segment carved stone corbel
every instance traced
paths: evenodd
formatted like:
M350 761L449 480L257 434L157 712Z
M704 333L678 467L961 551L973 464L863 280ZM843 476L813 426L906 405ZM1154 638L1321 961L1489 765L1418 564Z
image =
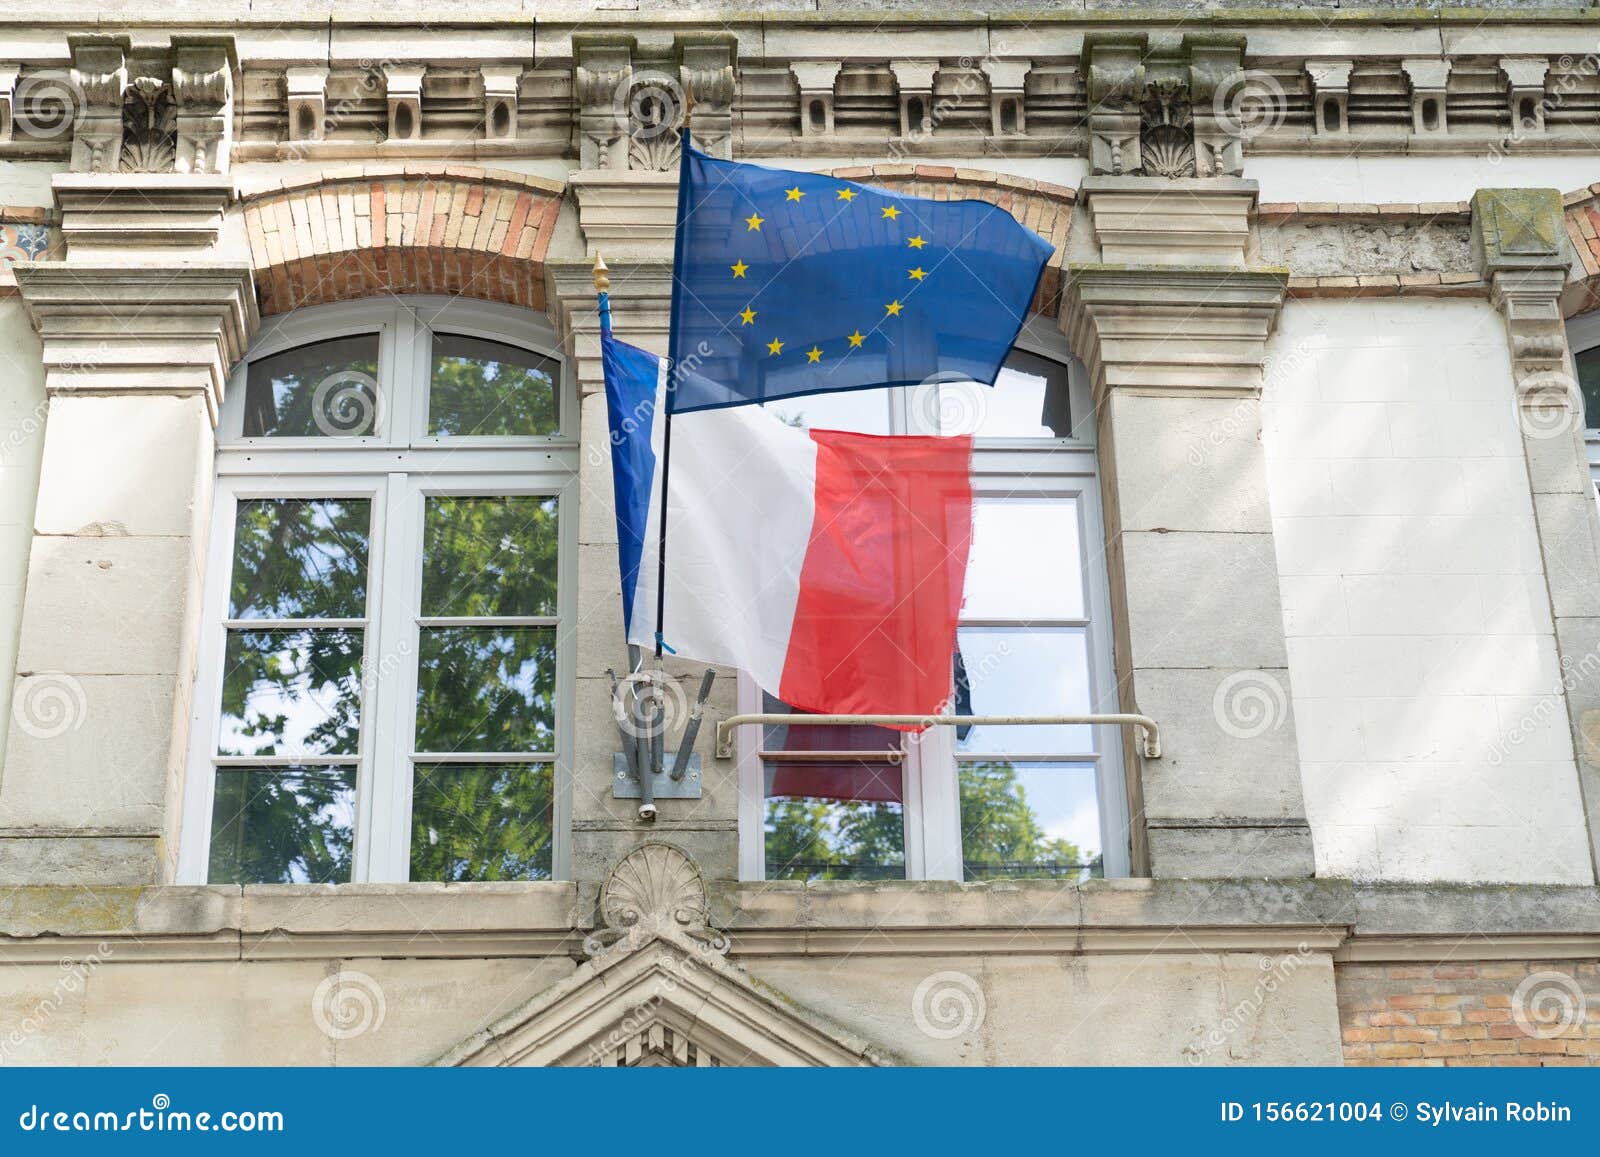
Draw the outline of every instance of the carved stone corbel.
M20 65L13 63L0 63L0 143L8 143L13 139L15 115L14 110L14 102L17 80L20 73Z
M801 135L805 137L831 136L834 131L834 85L843 63L836 61L794 61L789 66L800 90L800 121Z
M1244 36L1184 36L1183 48L1188 58L1189 92L1193 130L1196 175L1202 177L1237 176L1243 173L1243 140L1251 125L1246 122L1247 105L1254 100L1272 101L1272 93L1259 94L1251 92L1252 76L1243 71L1243 56L1246 42Z
M626 952L655 939L669 939L705 952L726 956L729 946L726 936L710 926L710 914L703 876L693 860L676 846L651 840L642 844L617 863L603 885L600 898L600 914L605 926L586 937L583 951L592 958L620 948Z
M232 39L189 41L173 40L174 62L172 77L172 92L176 105L176 142L175 171L182 173L225 173L229 168L233 115L233 71L236 63Z
M1032 69L1032 61L1002 61L986 59L981 62L981 68L988 77L990 89L991 133L997 137L1026 135L1025 109L1025 84L1027 75Z
M416 140L421 138L422 130L421 95L422 81L426 71L426 65L403 65L390 63L383 66L388 109L388 141Z
M1314 94L1315 130L1318 135L1338 135L1348 133L1348 114L1349 82L1354 63L1349 60L1309 60L1307 64L1307 72Z
M123 96L128 84L126 57L130 42L125 38L86 37L69 39L73 60L71 81L79 96L79 106L74 128L71 169L76 172L116 172L119 166L123 140Z
M628 169L627 112L625 105L630 91L633 68L631 58L636 45L632 37L599 39L576 36L574 40L574 94L581 171Z
M1545 86L1549 63L1545 57L1501 58L1499 66L1508 83L1508 105L1514 137L1542 134L1545 130Z
M1446 109L1446 88L1451 66L1450 60L1442 58L1407 58L1400 63L1411 90L1413 130L1415 134L1442 134L1448 131Z
M707 154L726 159L732 156L732 114L736 93L736 65L737 41L731 36L709 35L691 37L679 36L680 70L684 92L693 95L692 129L696 147Z
M285 72L285 89L288 118L288 140L293 143L320 141L324 137L326 118L326 86L328 71L325 67L289 67Z
M895 78L899 97L900 137L931 133L934 127L933 108L933 86L939 67L938 61L917 61L891 60L889 66Z
M1102 36L1085 36L1082 65L1087 90L1091 172L1095 174L1125 175L1141 172L1144 166L1141 148L1141 107L1146 89L1144 58L1148 41L1144 35L1110 34Z
M506 66L486 66L481 69L484 98L484 118L485 138L489 140L512 140L516 138L519 91L522 69L520 65Z

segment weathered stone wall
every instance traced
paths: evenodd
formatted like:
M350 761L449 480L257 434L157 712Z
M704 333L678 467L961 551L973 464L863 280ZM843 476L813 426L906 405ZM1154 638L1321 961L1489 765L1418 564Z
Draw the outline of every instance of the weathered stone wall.
M19 299L0 297L0 706L11 707L23 597L46 414L43 370L39 342ZM25 711L40 712L38 726L72 725L70 718L55 719L49 703L38 703ZM0 727L0 768L4 767L6 753L5 728Z

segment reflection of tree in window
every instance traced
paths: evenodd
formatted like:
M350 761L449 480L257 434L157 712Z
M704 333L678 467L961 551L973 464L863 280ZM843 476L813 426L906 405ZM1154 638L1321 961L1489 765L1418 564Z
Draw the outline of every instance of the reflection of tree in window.
M543 435L559 432L558 394L559 366L554 360L505 344L461 335L433 334L433 359L429 406L429 434L441 436L478 436Z
M414 783L410 879L447 882L549 879L552 872L553 834L551 764L503 764L477 765L448 764L418 765Z
M266 769L224 768L217 771L210 849L209 882L216 884L296 883L341 883L350 879L355 767Z
M1600 428L1600 345L1575 354L1574 358L1584 402L1586 427L1591 429Z
M374 389L378 367L378 335L372 334L324 340L251 362L247 370L243 436L248 437L295 437L360 436L373 434L377 403Z
M973 880L992 878L1079 878L1104 875L1102 857L1098 852L1085 853L1075 842L1048 835L1013 763L984 761L961 764L959 781L964 879Z

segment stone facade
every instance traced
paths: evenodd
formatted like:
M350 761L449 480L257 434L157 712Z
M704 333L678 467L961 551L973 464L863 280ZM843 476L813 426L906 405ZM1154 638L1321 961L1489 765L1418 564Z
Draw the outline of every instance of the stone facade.
M1593 24L1552 10L1279 12L1101 7L977 18L936 4L870 13L835 4L763 15L481 3L446 27L386 6L220 3L89 23L28 0L0 17L0 697L0 1064L1448 1064L1600 1062L1599 758L1600 528L1568 323L1600 303ZM741 866L741 827L757 822L736 761L710 752L711 728L741 708L735 675L724 671L708 706L699 796L660 800L653 824L614 791L608 671L624 661L593 261L606 256L616 330L643 347L666 347L679 130L690 98L695 141L718 156L816 169L911 195L995 203L1055 246L1032 312L1084 371L1096 455L1116 708L1156 719L1162 754L1122 743L1130 879L762 881ZM240 451L219 428L258 336L316 306L394 298L493 302L548 330L577 380L577 432L547 451L575 464L573 664L556 879L498 883L200 884L189 866L203 672L219 461ZM691 695L701 669L669 659L667 673Z

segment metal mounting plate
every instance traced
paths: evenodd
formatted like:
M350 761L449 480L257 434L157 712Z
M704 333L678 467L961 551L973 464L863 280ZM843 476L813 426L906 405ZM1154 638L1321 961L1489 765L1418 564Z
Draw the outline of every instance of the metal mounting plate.
M688 771L682 780L673 780L669 775L675 763L675 752L665 755L665 769L662 774L651 777L655 799L700 799L702 793L701 756L697 753L690 755ZM629 774L626 756L617 751L614 755L614 772L612 781L613 799L641 799L641 784Z

